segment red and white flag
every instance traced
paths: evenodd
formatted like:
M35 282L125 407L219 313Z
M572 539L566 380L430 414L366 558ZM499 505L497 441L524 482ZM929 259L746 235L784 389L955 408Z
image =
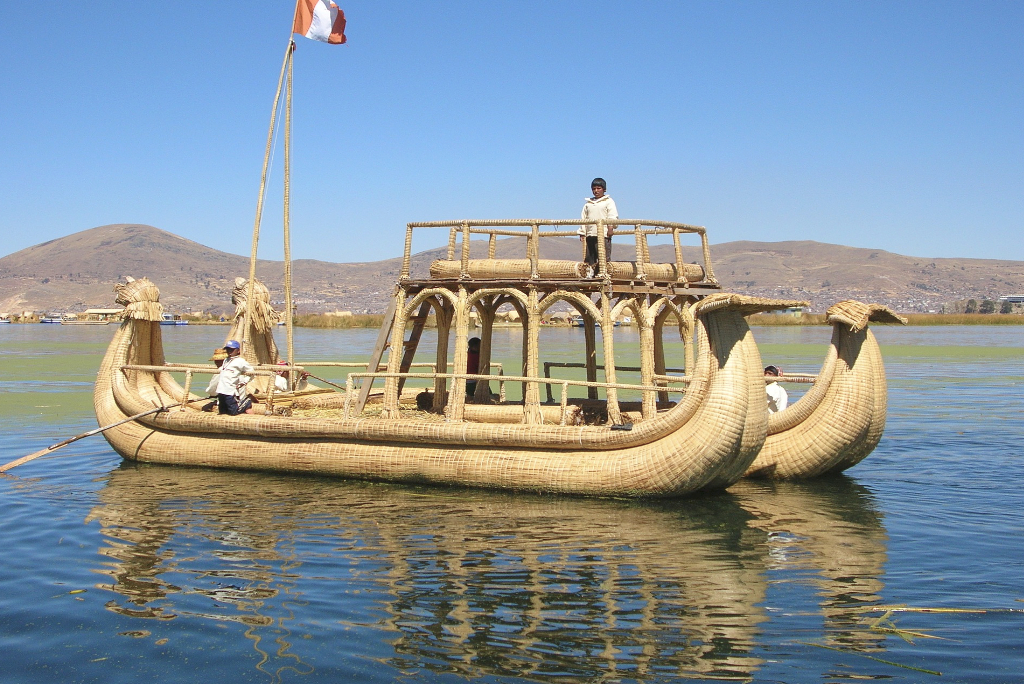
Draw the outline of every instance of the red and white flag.
M293 32L308 38L332 44L343 44L347 41L344 31L346 24L344 13L332 0L297 0L296 10L294 19Z

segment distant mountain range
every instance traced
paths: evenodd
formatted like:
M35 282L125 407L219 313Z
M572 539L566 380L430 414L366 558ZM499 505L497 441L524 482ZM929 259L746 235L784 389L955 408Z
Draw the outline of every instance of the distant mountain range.
M248 257L222 252L148 225L113 224L87 230L21 250L0 259L0 312L78 312L90 307L113 307L112 286L125 276L148 277L159 286L165 309L175 313L228 312L234 277L248 275ZM713 269L725 290L760 296L810 300L811 310L820 312L836 301L851 298L884 304L902 312L938 311L946 304L967 299L995 299L1004 295L1024 293L1024 262L975 259L932 259L809 241L765 242L737 241L711 246ZM383 311L402 262L398 258L366 263L335 263L305 259L293 262L294 299L301 313L343 310L372 313ZM542 258L580 260L580 243L570 238L543 238L541 249ZM260 260L256 271L277 300L283 299L283 262ZM524 239L512 238L497 241L498 257L524 257ZM445 248L418 253L413 260L414 274L425 274L431 261L444 255ZM674 262L671 246L663 245L650 248L653 261ZM614 255L620 260L632 260L632 246L615 244ZM699 250L692 246L684 251L686 261L699 261ZM486 244L473 243L474 256L481 256Z

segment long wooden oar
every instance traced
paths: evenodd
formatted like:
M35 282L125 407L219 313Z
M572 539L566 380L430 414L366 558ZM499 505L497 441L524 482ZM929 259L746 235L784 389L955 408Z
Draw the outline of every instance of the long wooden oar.
M4 465L0 466L0 473L1 473L39 457L45 455L83 438L100 433L118 426L145 416L160 412L167 411L167 407L162 406L142 412L106 426L97 428L50 446L44 449L15 460Z
M308 376L332 386L340 389L344 391L348 388L335 383L307 372Z

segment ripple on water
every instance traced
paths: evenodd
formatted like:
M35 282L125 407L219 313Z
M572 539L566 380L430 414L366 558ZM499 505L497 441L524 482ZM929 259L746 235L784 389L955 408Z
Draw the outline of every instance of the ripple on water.
M916 683L926 675L863 657L940 670L950 681L1005 682L1019 672L1021 614L1004 611L1021 605L1020 445L1024 442L1024 354L1017 330L924 330L878 329L890 379L889 424L878 451L844 477L802 484L742 483L723 495L659 503L564 499L123 464L100 439L83 440L1 478L0 636L5 644L4 682L158 680L282 681L302 676L388 682L401 677L442 681L676 681L681 678L808 682L877 678ZM54 337L15 350L40 389L30 391L60 409L29 415L21 394L0 388L10 398L0 416L9 437L0 446L7 461L93 427L88 383L96 358ZM828 329L774 332L757 329L754 336L797 371L820 365ZM1000 612L892 613L884 624L946 638L902 640L896 632L871 629L883 605L1001 610ZM206 358L223 329L168 334L174 358ZM352 339L323 331L307 337L298 344L328 355L373 344L373 333ZM521 339L510 333L501 348L516 352ZM70 365L45 374L59 358ZM103 348L99 336L82 342Z

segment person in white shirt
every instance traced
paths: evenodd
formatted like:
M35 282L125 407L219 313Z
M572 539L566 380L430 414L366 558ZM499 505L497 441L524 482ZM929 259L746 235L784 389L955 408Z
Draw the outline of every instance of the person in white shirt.
M288 370L278 370L275 376L275 391L282 392L289 391L288 386ZM309 373L302 372L296 381L296 385L293 391L302 391L309 387L308 379ZM287 362L282 360L276 365L283 366L288 366Z
M240 354L240 344L234 340L229 340L224 347L228 357L222 365L216 390L218 399L219 413L229 415L236 415L253 412L251 399L246 394L245 387L255 370Z
M786 409L788 402L788 395L785 389L780 386L776 380L766 385L766 390L768 409L769 413L775 413ZM782 369L774 365L769 365L764 370L765 376L778 378L783 375Z
M611 197L606 194L606 181L602 178L594 178L591 186L593 197L586 199L580 217L585 220L618 219L617 207ZM587 276L592 277L598 270L598 228L596 224L581 225L577 232L586 246L585 262L588 266ZM604 226L605 254L607 261L611 261L611 238L615 229L614 225Z

